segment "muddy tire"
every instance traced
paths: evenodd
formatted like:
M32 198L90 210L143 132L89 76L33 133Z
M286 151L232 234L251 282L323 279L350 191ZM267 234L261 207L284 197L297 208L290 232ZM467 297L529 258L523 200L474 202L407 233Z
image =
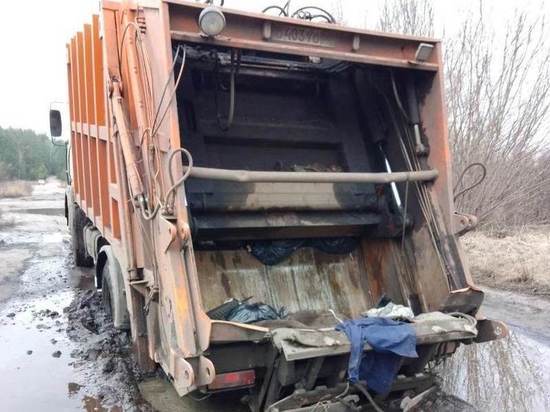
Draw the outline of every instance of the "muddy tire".
M87 222L87 218L81 209L77 205L76 203L71 203L68 208L68 222L71 239L71 245L76 266L83 267L93 267L94 263L93 258L87 254L85 244L83 230Z
M112 256L104 264L101 271L101 279L102 301L105 311L111 318L115 328L121 330L129 330L129 316L127 306L123 278L117 262L113 262Z

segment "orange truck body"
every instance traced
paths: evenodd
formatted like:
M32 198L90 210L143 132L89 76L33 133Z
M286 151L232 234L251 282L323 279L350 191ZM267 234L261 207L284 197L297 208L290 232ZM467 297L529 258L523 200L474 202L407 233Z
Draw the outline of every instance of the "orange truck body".
M460 311L478 317L478 341L496 338L494 322L481 319L478 312L484 294L474 286L462 255L457 233L467 230L476 220L454 211L440 41L352 29L335 25L222 9L227 24L220 36L208 37L202 34L197 20L205 5L183 0L102 1L100 14L69 40L67 70L69 80L71 181L68 200L84 212L90 227L97 235L88 250L95 259L99 274L107 259L116 259L122 271L132 336L139 364L146 369L160 365L181 396L193 391L211 391L222 387L227 374L246 370L241 386L256 387L261 410L280 400L286 392L282 389L295 384L290 375L281 380L278 388L268 382L280 353L269 348L273 327L211 319L207 312L230 297L245 299L249 294L273 305L285 305L291 312L331 309L350 318L373 306L384 295L417 311ZM324 237L329 232L358 239L358 248L335 257L303 247L281 265L265 265L252 258L246 248L226 248L224 241ZM267 145L250 146L246 141L249 129L262 126L261 135L288 121L287 134L301 141L318 139L322 115L306 133L292 112L300 111L307 121L308 109L327 110L315 87L339 104L333 105L337 127L325 130L347 130L341 142L295 143L279 148L276 139ZM354 152L366 149L347 148L346 136L359 136L358 130L373 130L371 123L365 129L354 125L362 120L348 119L350 107L379 105L385 135L383 165L369 168L353 167ZM405 85L410 77L419 100L420 143L427 147L426 154L408 152L412 161L405 161L390 121L399 116L393 93L406 101ZM354 172L365 191L387 203L399 198L389 213L374 214L382 223L365 223L372 214L341 214L342 197L334 196L331 179ZM204 212L209 206L205 194L200 208L190 192L193 178L199 193L215 167L222 170L223 180L251 179L254 192L243 202L232 197L222 198L219 212ZM238 69L235 125L229 131L211 129L216 119L208 117L214 89L226 106L234 52L243 58ZM323 182L295 181L287 175L303 169L288 169L284 159L297 163L291 148L299 148L302 157L327 154ZM273 147L282 169L273 166L258 167L264 175L245 174ZM275 197L289 204L285 208L268 205L270 189L285 185L287 196ZM323 218L314 221L284 214L300 208L300 214L322 209ZM254 216L269 214L262 228L240 215L254 208ZM263 113L246 124L260 106L275 101L270 122ZM228 85L210 87L219 63L220 75ZM405 217L400 221L379 218L392 215L405 207ZM423 43L432 52L420 61L416 52ZM196 162L190 168L181 148L187 149ZM101 255L101 245L110 245L112 257ZM452 353L461 340L451 340L445 350ZM286 72L270 60L288 61ZM196 111L198 124L192 127L189 113ZM312 65L327 63L327 68L313 72ZM191 171L187 181L174 185L186 172ZM206 137L195 145L197 129ZM286 171L276 184L268 179ZM267 85L272 77L277 82L273 92ZM211 54L218 53L215 64L208 66ZM379 148L374 137L364 145ZM355 78L353 90L348 93L346 84ZM236 178L231 171L243 169L245 173ZM223 198L233 205L225 213ZM311 103L303 103L300 97L308 94ZM285 98L296 109L286 110ZM275 219L285 223L273 230ZM317 76L314 88L307 77ZM300 192L307 203L301 210ZM365 85L365 93L355 92ZM337 146L338 157L330 149Z

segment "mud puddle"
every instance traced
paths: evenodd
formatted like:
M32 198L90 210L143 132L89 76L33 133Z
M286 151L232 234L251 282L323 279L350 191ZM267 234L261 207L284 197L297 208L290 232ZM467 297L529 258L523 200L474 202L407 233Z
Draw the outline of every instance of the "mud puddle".
M71 395L68 384L77 378L71 365L70 353L73 349L73 345L66 336L64 329L67 320L55 310L48 309L62 307L72 300L72 293L68 291L57 295L54 299L35 298L24 302L20 301L0 313L1 320L0 329L0 343L2 350L0 357L3 372L0 376L0 385L7 397L3 397L2 406L5 410L18 411L35 411L40 404L42 410L80 410L80 398ZM46 313L47 309L52 316L40 316L39 313Z
M100 296L87 289L93 285L92 272L74 268L62 205L64 189L56 182L51 181L43 185L36 185L32 196L19 199L0 199L1 220L6 223L0 231L0 260L2 267L0 274L0 356L0 386L4 395L0 409L8 411L150 411L150 407L142 401L138 389L127 335L112 329L99 305Z

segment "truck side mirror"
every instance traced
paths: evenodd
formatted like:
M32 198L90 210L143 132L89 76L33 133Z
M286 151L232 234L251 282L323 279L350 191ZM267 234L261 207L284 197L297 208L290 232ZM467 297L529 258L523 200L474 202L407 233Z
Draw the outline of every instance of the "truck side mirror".
M62 134L62 125L61 114L59 110L52 109L51 108L49 112L50 128L50 133L52 138L55 137L60 137Z

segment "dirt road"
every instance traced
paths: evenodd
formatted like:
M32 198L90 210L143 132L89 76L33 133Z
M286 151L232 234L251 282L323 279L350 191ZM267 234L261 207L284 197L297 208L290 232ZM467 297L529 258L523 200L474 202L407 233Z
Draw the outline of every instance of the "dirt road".
M177 401L174 392L157 379L147 379L139 386L135 383L142 378L133 367L127 338L106 326L95 296L89 290L93 282L92 272L74 269L63 211L63 189L53 180L43 185L36 185L32 196L16 199L0 199L0 259L3 269L0 273L0 350L0 386L3 390L2 410L17 411L59 411L74 410L105 411L133 410L148 411L153 409L146 397L159 411L244 411L237 399L217 398L198 403L191 400ZM527 353L540 368L544 384L550 388L550 302L497 291L489 291L485 311L488 316L508 321L523 343L531 348Z

